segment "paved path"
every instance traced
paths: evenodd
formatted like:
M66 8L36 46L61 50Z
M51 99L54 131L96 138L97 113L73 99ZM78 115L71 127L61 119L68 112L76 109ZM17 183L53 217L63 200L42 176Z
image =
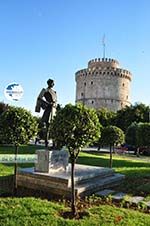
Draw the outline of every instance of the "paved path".
M144 197L140 196L129 196L125 193L121 192L117 192L114 190L109 189L106 189L102 190L98 192L95 193L95 195L102 197L107 197L111 195L112 199L115 201L120 201L124 200L126 202L130 203L132 205L145 204L143 205L147 206L147 208L150 208L150 201L144 201Z

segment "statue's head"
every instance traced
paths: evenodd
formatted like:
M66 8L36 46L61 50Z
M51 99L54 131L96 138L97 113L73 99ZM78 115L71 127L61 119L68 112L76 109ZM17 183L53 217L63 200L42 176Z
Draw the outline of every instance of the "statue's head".
M54 80L50 79L47 80L48 87L53 87L54 85Z

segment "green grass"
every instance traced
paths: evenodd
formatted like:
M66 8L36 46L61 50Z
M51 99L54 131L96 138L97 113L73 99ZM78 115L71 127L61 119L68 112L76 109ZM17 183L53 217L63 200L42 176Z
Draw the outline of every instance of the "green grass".
M115 225L130 226L150 226L150 216L147 214L141 213L138 211L130 210L107 205L96 206L86 210L90 214L84 217L84 219L76 220L63 219L60 215L60 212L70 210L65 207L61 204L33 198L0 198L0 225L3 226L21 226L36 225L49 226L62 225L66 225L99 226L111 226ZM136 156L125 156L113 155L113 167L116 172L122 173L126 175L125 182L121 186L117 187L118 191L123 191L131 195L136 195L134 194L142 195L142 194L146 197L145 200L150 201L150 157L144 157L136 158ZM104 154L98 155L81 152L78 159L77 163L96 166L107 167L109 166L109 154ZM14 168L12 164L0 164L0 176L3 176L13 174ZM31 145L27 146L21 146L19 150L19 154L34 154L36 149L44 148L38 146ZM14 147L0 147L0 155L5 153L10 154L14 153ZM33 166L33 164L19 164L20 167L29 167Z
M117 225L126 226L150 226L150 216L147 214L141 213L137 211L120 208L117 208L113 206L104 205L91 207L87 211L89 214L82 219L78 220L68 219L64 219L59 215L63 211L68 211L69 209L65 207L61 204L49 202L50 201L31 198L0 198L0 225L3 226L28 226L28 225L32 226L36 225L37 226L61 226L65 225L84 226L113 226Z
M115 155L117 154L113 155L113 168L114 168L116 172L124 174L127 177L122 185L118 187L118 190L121 191L128 193L131 195L142 195L146 196L150 194L150 157L143 157L137 158L136 156L126 155ZM77 163L82 164L97 166L104 167L108 167L109 165L109 154L88 154L90 153L81 152L78 158ZM43 146L27 145L25 146L21 146L19 150L19 154L34 154L36 149L41 149L45 148ZM13 165L11 164L0 164L0 176L3 176L13 174ZM0 154L5 153L7 153L11 154L15 151L13 147L2 147L1 145L0 150ZM35 164L28 163L24 164L20 164L17 166L22 167L31 167Z
M5 176L13 174L13 170L14 168L11 164L11 166L4 164L0 164L0 180L2 176Z
M28 145L21 145L19 148L18 154L35 154L35 151L39 149L44 149L44 146ZM5 176L13 174L14 170L14 168L13 164L0 164L0 177L3 176ZM7 146L8 145L4 146L0 146L0 154L14 154L15 150L16 149L12 146ZM31 167L35 164L30 163L27 163L23 164L18 164L18 167Z
M2 176L6 176L14 174L14 165L12 164L0 164L0 180ZM17 165L19 166L17 167L25 168L32 167L35 165L32 163L21 163Z
M39 144L39 146L33 145L21 145L19 148L19 154L35 154L35 151L38 149L44 149L44 146L40 146ZM4 146L0 146L0 154L14 154L15 150L16 149L12 146L7 146L8 145Z
M114 153L113 158L113 168L115 168L115 169L124 167L129 168L142 167L146 167L146 168L150 167L150 158L148 157L145 159L137 158L134 156L125 156L115 155ZM77 162L81 164L93 165L98 166L105 167L109 167L109 154L103 154L99 155L86 153L85 152L81 152L78 158Z
M136 156L127 156L113 155L113 167L116 173L117 172L125 175L126 177L124 181L120 186L116 188L118 191L122 191L130 194L131 195L142 195L146 196L150 194L150 158L146 157L136 158ZM109 165L109 154L105 154L97 155L85 153L81 152L80 154L77 162L81 164L94 165L92 166L108 167Z

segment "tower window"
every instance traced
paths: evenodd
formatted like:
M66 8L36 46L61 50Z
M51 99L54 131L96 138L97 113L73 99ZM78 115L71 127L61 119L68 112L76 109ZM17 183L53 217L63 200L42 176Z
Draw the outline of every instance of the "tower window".
M84 86L86 86L86 82L84 82Z
M93 99L91 103L94 104L94 103Z
M124 87L125 85L123 82L122 86Z
M82 91L81 96L83 96L84 95Z
M93 85L93 81L91 81L91 85Z

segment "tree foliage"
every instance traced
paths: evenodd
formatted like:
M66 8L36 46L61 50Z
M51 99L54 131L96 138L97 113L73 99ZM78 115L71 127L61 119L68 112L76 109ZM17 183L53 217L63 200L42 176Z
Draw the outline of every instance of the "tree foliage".
M100 124L104 127L108 126L113 124L114 119L116 115L116 113L111 111L106 108L102 108L97 110L97 114L99 119Z
M108 127L104 127L102 131L101 138L100 140L101 144L105 145L109 145L110 149L110 168L112 168L112 147L114 147L114 145L122 144L124 141L125 136L123 131L119 128L115 126L106 126Z
M115 145L122 144L124 141L125 136L123 131L119 128L115 126L106 126L108 127L104 127L101 134L100 142L104 145L109 145L113 146Z
M127 144L131 145L136 147L138 143L137 141L137 137L138 123L134 122L133 122L128 128L125 135L125 139Z
M8 109L8 105L3 102L0 102L0 115L5 111Z
M25 110L24 108L9 106L7 110L3 112L0 116L0 140L4 143L10 144L14 144L16 146L20 144L24 144L28 143L31 138L35 135L36 135L37 129L37 125L36 120L29 111Z
M137 129L137 144L139 147L146 146L150 147L150 123L139 123Z
M127 128L134 122L138 122L136 123L143 122L149 122L149 116L150 108L147 106L141 103L140 104L130 105L132 106L127 106L124 108L118 111L116 115L115 121L115 125L120 128L125 132L126 132Z
M88 108L80 104L74 105L76 106L69 104L63 108L58 111L57 114L54 119L50 126L50 133L52 138L59 148L65 146L70 150L74 150L79 149L99 138L100 134L100 124L95 110L93 109Z

